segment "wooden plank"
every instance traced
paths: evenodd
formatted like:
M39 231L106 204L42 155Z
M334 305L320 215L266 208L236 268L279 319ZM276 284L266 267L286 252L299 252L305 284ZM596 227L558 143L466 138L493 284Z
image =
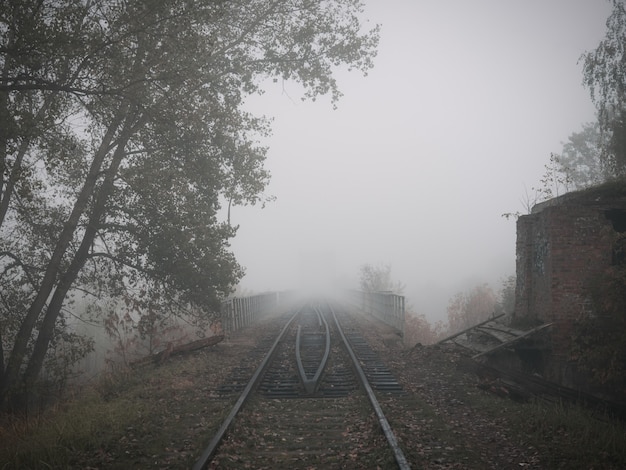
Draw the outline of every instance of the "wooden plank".
M457 337L479 326L483 325L492 321L505 315L506 314L501 314L490 318L489 319L472 326L454 334L447 337L437 342L436 344L440 344L450 340Z
M501 342L506 342L513 338L518 337L520 335L515 335L511 333L505 332L496 328L491 327L488 325L483 325L475 329L494 338Z
M501 323L496 323L492 325L488 325L485 327L496 329L499 331L505 332L515 336L518 336L524 333L524 330L520 330L512 328Z
M166 349L158 353L130 362L129 365L134 366L142 365L149 362L153 362L161 364L167 360L171 356L186 354L205 347L216 345L224 339L224 335L215 335L210 337L204 338L177 346L174 346L173 343L169 343Z
M185 354L210 346L216 345L224 339L224 335L215 335L210 337L204 338L188 343L180 345L175 347L170 343L166 349L154 356L154 360L159 363L162 363L172 356Z
M521 335L510 340L506 342L496 346L486 351L484 351L472 357L473 360L484 355L489 354L495 351L510 345L520 340L536 333L548 327L553 325L553 323L547 323L549 324L544 324L532 329L525 332Z
M477 353L483 352L490 349L483 345L459 338L455 338L450 341L455 344L471 351Z

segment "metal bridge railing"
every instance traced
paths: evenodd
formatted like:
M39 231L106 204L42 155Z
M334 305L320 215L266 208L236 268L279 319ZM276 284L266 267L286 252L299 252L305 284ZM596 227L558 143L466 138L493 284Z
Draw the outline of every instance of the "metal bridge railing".
M405 297L388 291L375 292L357 291L350 291L350 296L359 309L374 316L383 322L396 330L404 337L405 329Z
M221 309L221 314L222 328L225 333L233 332L250 325L256 321L262 315L278 307L280 294L276 292L268 293L244 297L235 297L222 302Z

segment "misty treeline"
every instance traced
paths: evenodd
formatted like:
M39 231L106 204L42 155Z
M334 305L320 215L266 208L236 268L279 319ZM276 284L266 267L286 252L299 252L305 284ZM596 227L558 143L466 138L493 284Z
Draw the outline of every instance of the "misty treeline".
M515 301L515 288L516 280L515 276L510 276L503 280L497 292L488 283L478 284L468 290L457 293L448 301L446 321L439 321L433 324L429 323L424 314L415 313L410 306L407 310L405 333L408 344L420 343L425 345L434 343L450 335L475 325L488 319L501 314L510 316L513 312Z
M359 279L359 286L362 291L367 292L386 292L386 291L401 295L404 291L405 286L401 282L392 280L391 271L391 265L387 264L372 265L372 264L367 263L360 266Z
M0 406L20 406L46 367L52 370L55 361L73 362L92 347L89 339L80 337L71 326L84 314L93 322L123 323L148 334L168 317L183 315L200 326L212 322L221 302L244 273L228 246L237 229L219 217L222 205L259 203L270 176L263 166L267 150L258 141L269 132L269 119L248 114L242 105L248 95L260 92L264 79L298 82L305 100L329 94L334 104L341 94L333 75L338 65L365 73L371 68L378 41L378 26L365 30L360 19L363 7L359 0L313 2L306 0L151 1L83 0L0 1ZM76 296L91 306L86 313L72 307Z
M429 322L425 314L417 312L414 306L406 303L405 310L405 342L410 345L418 343L426 345L434 343L449 335L470 327L490 318L502 314L510 316L513 312L515 304L515 292L516 276L510 276L503 280L498 292L486 283L477 285L466 291L458 292L449 300L446 321L441 320L434 323ZM404 293L404 284L393 280L391 272L391 265L387 264L374 265L370 264L362 264L359 271L359 286L361 290L368 292L390 292L400 295Z
M551 153L549 161L544 167L544 173L537 187L533 187L522 199L524 210L529 213L534 204L560 195L567 192L597 186L610 181L626 179L626 8L623 0L610 0L613 6L612 11L606 22L606 34L596 49L583 53L580 60L582 64L583 85L588 89L592 101L596 109L596 121L582 124L582 128L570 135L560 151ZM507 213L505 217L522 215L519 213Z

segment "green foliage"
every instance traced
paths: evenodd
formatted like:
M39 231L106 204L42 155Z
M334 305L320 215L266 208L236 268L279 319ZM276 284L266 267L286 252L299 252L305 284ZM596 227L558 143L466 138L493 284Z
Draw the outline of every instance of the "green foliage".
M531 195L527 194L522 202L527 214L538 203L557 196L561 193L596 186L612 179L626 177L626 8L623 0L611 0L613 9L606 23L607 28L605 36L596 49L582 54L583 70L583 83L589 90L597 111L597 122L583 124L581 131L572 133L564 144L560 154L552 153L538 188L532 188ZM517 218L522 214L518 211L502 214L506 218Z
M615 396L626 399L626 264L610 266L601 276L596 278L590 288L593 302L593 312L577 320L573 337L571 355L581 369L590 375L592 382L595 386L608 391ZM622 233L619 238L624 239Z
M568 192L572 183L570 172L562 157L552 152L548 163L544 165L544 173L540 180L540 185L537 187L531 187L531 191L526 190L525 196L520 200L524 209L524 213L529 214L532 212L532 208L537 204L557 196L558 197L561 193ZM523 215L520 211L504 213L501 216L507 219L513 218L516 219Z
M221 202L246 205L263 201L270 174L263 167L267 150L258 141L269 132L268 119L251 115L242 109L247 95L262 92L261 85L268 77L299 82L307 99L329 93L334 104L340 96L333 70L343 65L366 73L372 66L378 39L378 26L364 32L360 19L364 5L358 0L324 2L237 0L226 2L204 1L62 2L46 0L39 2L11 2L0 10L0 283L0 407L6 406L10 390L37 380L59 328L69 327L58 320L78 291L97 303L128 298L143 318L137 324L145 334L169 316L194 311L198 323L208 323L216 314L220 300L226 297L244 273L228 247L237 228L220 219Z
M533 188L539 196L538 202L559 196L563 192L568 192L571 182L568 172L562 161L561 157L553 153L551 153L548 164L544 165L545 171L540 181L541 186L538 188Z
M606 23L607 27L606 35L595 50L583 55L583 70L584 84L589 88L592 99L597 108L599 129L602 137L601 156L603 163L615 177L626 174L626 36L626 11L623 0L612 0L613 10Z
M44 367L46 375L46 381L49 385L53 385L60 397L64 393L68 381L80 373L75 367L82 358L94 349L94 342L92 338L81 335L74 332L63 323L57 326L56 333L50 347L51 354L47 355Z
M608 144L606 137L600 131L598 122L583 124L582 130L571 134L567 142L563 144L563 148L558 158L561 167L561 171L566 177L572 188L577 190L599 185L611 178L611 174L602 157L603 148L607 148Z
M499 314L503 313L510 316L514 312L515 306L516 282L516 276L512 275L502 281L501 289L500 289L497 302L495 308L495 313Z

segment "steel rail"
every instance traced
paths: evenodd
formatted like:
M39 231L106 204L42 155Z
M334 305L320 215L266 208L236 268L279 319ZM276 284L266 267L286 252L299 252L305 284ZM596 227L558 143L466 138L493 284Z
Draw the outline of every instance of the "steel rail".
M326 320L319 310L320 309L315 309L321 326L322 321L325 327L325 351L323 356L313 377L309 379L304 369L301 356L301 327L299 324L296 339L296 359L298 371L306 392L310 394L314 393L319 383L322 373L326 366L330 352L330 333L329 326Z
M194 470L201 470L205 468L211 460L219 444L238 413L254 388L270 362L275 352L277 347L285 333L293 321L301 311L299 309L289 320L283 328L277 338L248 383L242 392L237 401L210 442L192 468Z
M321 328L322 324L322 316L321 312L319 308L314 308L315 312L318 318L318 324Z
M341 327L334 311L329 304L329 307L340 335L343 341L347 351L351 358L360 380L365 389L371 404L374 409L380 425L387 440L393 452L398 467L402 470L408 470L411 468L398 443L394 433L384 413L366 376Z

